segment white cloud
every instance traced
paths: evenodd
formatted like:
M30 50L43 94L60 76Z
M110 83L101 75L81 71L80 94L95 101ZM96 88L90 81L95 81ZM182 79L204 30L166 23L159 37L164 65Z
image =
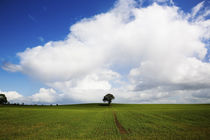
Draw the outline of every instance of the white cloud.
M204 1L203 1L199 3L194 7L192 9L192 17L195 17L198 13L203 7L204 5Z
M40 88L39 92L34 94L31 96L24 96L16 91L1 91L0 89L0 93L2 94L6 94L4 95L6 96L8 101L11 103L21 103L30 104L37 103L41 104L58 103L63 98L62 94L57 94L55 90L51 88L49 89L44 88Z
M51 102L62 101L63 99L87 102L99 102L105 93L112 92L117 96L116 101L131 102L150 102L154 103L161 102L174 102L178 103L189 102L196 102L197 96L193 96L196 91L210 90L210 64L203 61L207 53L207 48L204 40L209 40L210 37L208 32L209 26L209 20L196 20L195 15L199 15L199 10L203 7L202 3L194 8L191 15L195 20L189 20L189 14L185 13L175 6L161 6L155 3L147 7L139 8L136 2L131 0L120 0L113 9L106 13L95 15L94 17L82 20L70 27L70 33L66 39L61 41L52 41L47 43L43 46L38 46L33 48L29 48L18 54L21 62L17 65L5 65L4 69L10 71L19 71L30 76L38 79L51 89L40 89L39 93L32 95L32 101L37 102ZM203 99L199 98L199 102L208 101Z
M210 66L208 63L204 63L200 61L195 58L184 58L180 57L180 59L178 59L172 63L171 63L167 61L169 60L160 62L154 61L156 62L152 61L143 62L140 66L139 68L132 69L130 73L130 79L133 85L137 85L133 88L136 90L143 90L156 87L167 87L167 91L169 88L176 89L181 89L185 90L194 89L209 88L210 86L210 75L209 70L210 72Z
M15 91L1 91L0 89L0 93L2 94L6 94L4 95L6 96L8 101L12 103L21 102L22 102L24 97L22 95Z
M194 7L193 6L191 13L190 18L196 22L200 24L205 24L206 26L208 22L208 27L210 26L209 22L209 18L205 18L208 17L210 14L210 7L208 6L204 6L209 4L205 1L203 1L199 3Z
M28 98L30 98L32 102L41 103L51 103L58 102L60 97L61 96L55 93L57 92L53 89L52 88L50 89L41 88L38 93L36 93L30 97Z
M6 70L7 71L14 72L21 71L21 66L19 65L17 65L9 63L4 63L4 66L3 64L2 69Z
M153 0L157 2L164 3L168 1L169 0Z
M149 0L155 2L162 4L165 4L174 5L174 4L173 0Z

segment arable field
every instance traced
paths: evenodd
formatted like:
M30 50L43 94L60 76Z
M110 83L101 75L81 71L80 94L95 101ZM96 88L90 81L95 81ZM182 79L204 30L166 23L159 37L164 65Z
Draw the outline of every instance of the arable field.
M32 140L50 140L54 139L67 140L87 140L113 140L117 139L136 140L146 139L165 140L175 139L180 140L206 140L210 139L210 104L193 104L189 105L181 104L155 104L151 105L147 104L112 104L110 107L103 104L82 104L80 105L47 106L0 106L0 139L3 140Z

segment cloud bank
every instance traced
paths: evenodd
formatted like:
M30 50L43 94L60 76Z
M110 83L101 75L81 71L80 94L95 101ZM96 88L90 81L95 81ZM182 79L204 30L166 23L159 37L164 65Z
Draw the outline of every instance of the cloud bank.
M186 13L174 5L168 7L165 0L157 1L146 7L141 7L135 0L119 0L111 10L105 13L99 14L89 18L83 19L70 27L70 32L65 40L57 41L50 41L43 46L39 46L32 48L28 48L23 52L17 54L20 59L20 64L5 64L2 69L13 72L20 72L38 80L50 88L48 89L41 88L39 92L29 97L23 97L32 102L45 103L53 103L65 101L84 102L100 102L105 93L112 92L116 97L116 102L137 103L202 103L210 101L210 64L207 60L210 35L209 33L210 21L207 17L210 13L208 8L204 8L205 2L201 2L193 8L191 13ZM169 1L172 5L174 1Z

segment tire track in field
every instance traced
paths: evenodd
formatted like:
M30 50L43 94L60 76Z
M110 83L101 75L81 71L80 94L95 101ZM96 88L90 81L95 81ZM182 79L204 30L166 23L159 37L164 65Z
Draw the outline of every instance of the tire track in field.
M128 133L125 129L120 123L117 118L117 116L115 112L113 112L115 123L121 135L122 134L128 134Z

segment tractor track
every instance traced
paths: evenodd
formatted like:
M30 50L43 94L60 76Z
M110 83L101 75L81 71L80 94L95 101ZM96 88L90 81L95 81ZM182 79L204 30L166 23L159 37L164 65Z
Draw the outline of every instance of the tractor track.
M113 112L115 123L121 135L122 134L128 134L128 133L125 128L121 125L117 118L117 116L115 112Z

